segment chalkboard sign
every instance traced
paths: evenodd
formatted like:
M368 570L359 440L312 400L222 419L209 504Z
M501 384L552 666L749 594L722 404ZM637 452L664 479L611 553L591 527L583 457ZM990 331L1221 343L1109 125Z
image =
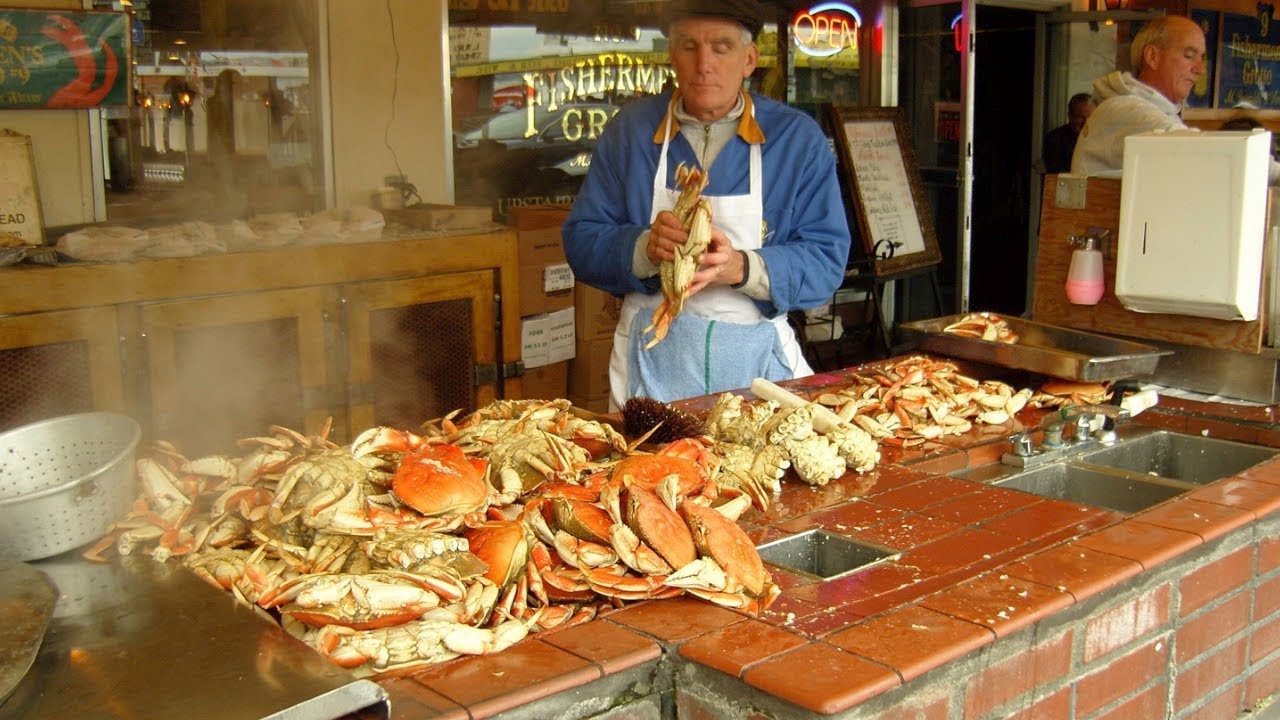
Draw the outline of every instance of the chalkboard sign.
M858 218L860 232L867 254L873 257L873 270L878 277L897 275L939 263L941 259L929 207L926 201L916 159L906 129L905 120L901 108L850 108L832 107L832 125L836 132L837 154L848 178L853 181L848 190Z

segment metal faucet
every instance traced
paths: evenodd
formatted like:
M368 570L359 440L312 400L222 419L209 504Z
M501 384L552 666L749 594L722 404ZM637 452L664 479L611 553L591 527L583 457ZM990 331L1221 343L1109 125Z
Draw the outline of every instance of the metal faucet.
M1129 411L1117 405L1099 404L1095 405L1070 405L1043 416L1036 428L1022 431L1012 437L1013 452L1005 455L1002 460L1007 464L1022 466L1052 459L1067 449L1093 438L1103 445L1113 445L1117 440L1115 426L1118 421L1127 420L1130 416ZM1043 430L1044 438L1040 447L1036 448L1031 436L1035 430ZM1064 436L1064 429L1069 422L1075 431L1069 441Z
M1052 418L1058 415L1065 421L1074 420L1076 443L1088 439L1090 434L1102 444L1108 446L1113 445L1117 440L1115 428L1117 422L1129 419L1130 415L1128 410L1117 405L1107 404L1073 405L1062 408L1058 412L1048 414L1045 418Z
M1104 446L1114 445L1118 439L1115 426L1156 403L1158 397L1151 390L1140 391L1134 383L1122 381L1113 386L1112 402L1105 404L1071 405L1043 415L1037 427L1014 435L1012 439L1012 452L1004 455L1001 460L1004 464L1025 467L1054 459L1081 443L1093 440ZM1035 447L1031 436L1034 431L1043 429L1044 440L1039 448ZM1073 436L1069 441L1063 437L1067 422L1074 428ZM1134 395L1133 401L1122 405L1126 395Z

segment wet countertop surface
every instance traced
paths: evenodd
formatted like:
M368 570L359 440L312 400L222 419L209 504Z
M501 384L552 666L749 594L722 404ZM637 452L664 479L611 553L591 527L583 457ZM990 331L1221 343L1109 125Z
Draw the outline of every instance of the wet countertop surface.
M391 696L393 718L481 718L524 705L670 654L720 671L805 711L837 713L1117 585L1138 574L1280 508L1280 458L1132 515L1094 508L947 476L956 470L995 462L1011 448L1010 435L1037 426L1045 410L1026 409L1002 426L979 426L968 433L905 450L882 446L881 464L866 474L851 473L820 488L789 480L766 512L749 511L739 521L758 544L818 527L894 551L890 559L826 582L769 567L783 594L758 618L688 597L639 603L601 615L588 624L540 633L496 655L465 658L377 679ZM1134 421L1165 429L1280 447L1276 407L1241 407L1170 398ZM812 397L826 388L847 384L838 372L784 384L795 393ZM694 411L710 405L712 397L683 403Z
M888 559L828 581L769 568L783 594L758 618L688 597L630 604L584 624L536 634L501 652L391 673L360 682L179 566L138 558L102 566L67 560L86 573L43 565L69 600L60 606L32 673L0 709L0 719L52 717L340 717L366 705L370 686L390 698L391 718L486 718L669 658L710 667L806 712L838 713L1093 596L1280 508L1280 458L1130 516L948 476L957 470L996 462L1010 447L1011 434L1038 426L1044 410L1025 409L1003 426L977 426L967 433L905 449L883 446L881 463L867 474L852 473L819 488L788 479L766 512L749 511L738 521L758 544L819 528L886 549ZM1276 407L1242 407L1164 398L1135 422L1166 429L1280 447ZM794 392L811 397L847 381L836 372L784 384ZM705 397L685 404L695 410L711 403Z
M35 662L10 695L0 703L0 719L86 718L287 718L293 720L327 720L368 708L386 707L386 692L372 681L358 680L234 599L212 587L178 563L157 563L149 557L125 557L109 564L88 562L75 552L29 564L51 578L59 594Z

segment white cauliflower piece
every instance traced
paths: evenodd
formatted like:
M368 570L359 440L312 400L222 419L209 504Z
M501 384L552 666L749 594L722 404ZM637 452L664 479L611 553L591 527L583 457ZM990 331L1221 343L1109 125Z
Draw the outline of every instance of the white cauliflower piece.
M876 440L864 430L851 424L843 424L825 435L837 447L838 451L848 466L858 473L864 473L875 467L881 457Z
M762 430L766 443L771 445L781 443L787 440L804 440L817 434L813 428L813 411L810 404L776 412Z
M824 436L814 434L802 441L793 438L783 439L782 444L790 458L793 467L800 478L811 485L821 486L843 475L846 470L846 462L840 454L838 447Z
M744 482L754 482L768 491L775 493L781 491L781 480L790 464L786 451L781 445L775 445L756 448L736 443L718 442L711 450L722 458L720 473L717 480L720 484L741 487Z

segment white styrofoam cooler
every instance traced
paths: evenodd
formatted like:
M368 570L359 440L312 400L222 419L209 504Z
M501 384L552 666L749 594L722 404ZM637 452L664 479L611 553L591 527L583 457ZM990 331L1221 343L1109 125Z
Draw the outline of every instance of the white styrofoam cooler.
M1262 274L1270 157L1270 133L1263 131L1229 132L1170 131L1126 137L1122 180L1115 294L1123 306L1136 312L1165 313L1248 321L1257 320Z

